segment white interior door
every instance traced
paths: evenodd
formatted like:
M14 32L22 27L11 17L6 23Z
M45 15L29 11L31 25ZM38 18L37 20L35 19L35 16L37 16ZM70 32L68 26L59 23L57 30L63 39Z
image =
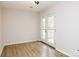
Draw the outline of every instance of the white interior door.
M54 21L54 16L48 16L44 18L43 17L41 24L41 38L48 42L55 44L54 43L54 37L56 29L55 30Z

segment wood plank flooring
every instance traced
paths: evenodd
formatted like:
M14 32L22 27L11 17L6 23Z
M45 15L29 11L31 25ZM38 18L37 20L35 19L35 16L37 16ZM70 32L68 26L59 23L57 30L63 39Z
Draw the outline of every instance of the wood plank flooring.
M67 57L67 56L57 51L49 46L44 44L45 43L39 42L29 42L31 43L27 43L17 44L5 46L3 51L1 57Z

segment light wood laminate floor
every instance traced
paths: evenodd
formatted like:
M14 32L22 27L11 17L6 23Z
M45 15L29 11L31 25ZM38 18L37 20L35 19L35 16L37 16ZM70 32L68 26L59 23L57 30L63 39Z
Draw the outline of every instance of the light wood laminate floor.
M17 44L5 46L1 56L4 57L67 57L67 56L59 52L47 45L41 42L29 42L31 43L27 43Z

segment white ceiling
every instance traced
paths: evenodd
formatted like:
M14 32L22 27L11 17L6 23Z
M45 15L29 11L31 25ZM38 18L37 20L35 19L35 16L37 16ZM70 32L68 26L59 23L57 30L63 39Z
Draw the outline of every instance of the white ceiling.
M39 12L51 6L54 2L52 1L40 1L39 5L37 7L36 4L35 5L33 1L0 1L0 6L3 7L10 8L21 9L34 11ZM33 8L29 8L32 6L33 6Z

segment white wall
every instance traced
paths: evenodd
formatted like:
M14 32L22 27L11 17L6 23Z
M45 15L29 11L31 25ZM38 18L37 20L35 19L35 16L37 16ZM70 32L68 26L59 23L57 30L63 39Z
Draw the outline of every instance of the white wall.
M2 14L3 18L3 37L5 45L13 44L26 42L30 41L37 40L40 38L40 29L39 31L40 27L39 29L40 23L39 14L35 12L26 11L22 10L18 10L6 8L3 8L3 16Z
M2 34L2 11L0 7L0 56L1 54L3 49L3 45Z
M47 15L50 14L54 15L55 16L55 20L56 30L55 37L56 47L62 51L63 51L69 54L69 55L78 56L79 56L79 52L75 50L78 50L79 48L79 2L58 2L50 8L47 8L49 9L43 12L41 12L42 17Z

